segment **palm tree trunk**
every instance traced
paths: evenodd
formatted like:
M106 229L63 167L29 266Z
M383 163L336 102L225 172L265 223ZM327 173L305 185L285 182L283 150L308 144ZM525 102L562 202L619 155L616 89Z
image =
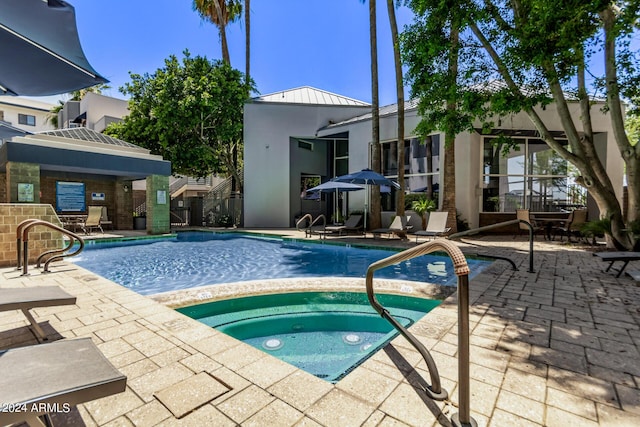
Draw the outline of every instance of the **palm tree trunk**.
M394 53L395 75L398 111L397 114L397 138L396 145L398 176L398 181L400 188L397 193L396 206L396 215L405 215L405 196L404 191L405 187L404 176L404 163L405 155L404 132L404 92L402 66L400 55L400 49L398 37L398 30L393 0L387 0L388 12Z
M245 76L247 84L249 83L250 79L250 18L250 0L245 0Z
M230 65L230 58L227 39L226 34L226 20L223 13L222 7L220 2L225 0L218 0L213 2L218 18L219 25L218 26L221 43L222 53L223 62Z
M376 5L376 0L369 0L370 41L371 71L372 99L372 137L371 166L374 171L381 173L381 153L379 133L379 109L377 47ZM379 186L372 186L371 191L370 211L371 215L369 224L372 229L381 228L381 203L380 190Z
M451 130L446 132L445 137L445 148L444 169L443 188L440 190L443 195L443 211L449 212L447 227L450 227L452 233L457 232L457 225L456 216L457 212L456 205L455 154L455 133ZM453 21L450 33L450 40L451 46L449 58L448 70L451 83L455 85L456 78L458 71L458 63L459 37L458 28ZM446 110L453 113L455 112L457 105L455 97L450 97L446 103Z

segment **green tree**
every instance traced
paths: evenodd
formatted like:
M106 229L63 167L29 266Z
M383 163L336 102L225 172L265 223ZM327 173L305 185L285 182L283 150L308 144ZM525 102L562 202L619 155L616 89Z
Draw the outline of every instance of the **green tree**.
M238 0L193 0L193 10L197 12L203 20L210 21L218 28L222 51L222 58L225 63L230 64L230 58L226 32L226 27L229 23L237 21L242 13L242 3Z
M129 106L130 114L121 123L113 124L107 128L106 133L149 149L152 153L161 155L172 163L173 173L201 177L214 173L228 174L241 182L238 169L233 161L233 150L242 142L243 107L247 97L247 87L243 73L220 61L210 61L204 57L193 57L185 50L182 62L172 55L165 62L165 66L152 74L130 74L131 82L119 89L130 96Z
M426 140L434 130L444 131L444 161L441 187L439 191L443 196L443 210L449 212L447 226L456 232L456 218L455 135L471 127L462 126L465 122L465 113L458 108L461 91L459 76L459 66L461 50L459 31L461 24L461 7L457 1L444 1L414 0L409 3L419 19L403 35L403 49L405 61L409 64L407 78L411 85L412 96L418 99L418 111L422 118L416 130Z
M460 3L456 9L461 36L460 63L465 65L457 73L458 89L459 129L474 129L474 120L481 121L483 129L490 129L498 118L521 112L526 113L543 140L561 157L575 166L580 174L577 181L587 189L598 205L602 218L610 219L613 244L619 248L638 248L638 241L628 230L627 224L640 217L640 144L631 145L624 131L624 117L621 105L622 96L631 97L637 89L640 77L635 54L630 48L630 41L636 35L640 1L562 0L551 2L544 0L485 0ZM597 155L591 118L592 99L588 94L586 75L590 61L600 52L605 71L598 88L606 93L608 114L612 125L613 137L625 162L629 194L628 216L624 217L611 180L601 160ZM416 21L405 35L408 61L418 87L443 84L440 73L433 73L428 68L434 64L432 52L442 40L425 38L442 19L431 12L439 0L411 0L410 4L416 15ZM553 102L568 144L555 137L535 108ZM436 94L428 102L442 105L448 98ZM571 115L572 105L579 107L580 115L576 120ZM421 68L425 75L417 74ZM419 92L422 103L423 92Z

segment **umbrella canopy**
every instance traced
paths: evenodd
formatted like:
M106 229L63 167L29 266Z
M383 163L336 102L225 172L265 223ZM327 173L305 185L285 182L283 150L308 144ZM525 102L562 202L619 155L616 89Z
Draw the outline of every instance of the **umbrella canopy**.
M363 169L363 170L338 177L333 180L339 182L344 182L356 184L375 185L382 185L391 186L397 189L401 189L400 188L399 184L370 169Z
M309 192L321 192L330 193L338 191L342 192L345 191L356 191L365 189L362 186L345 182L340 182L331 180L314 187L306 191Z
M77 32L74 7L62 0L3 0L0 12L0 56L2 63L0 70L0 94L9 95L42 96L61 94L108 82L93 69L84 55Z
M307 192L315 193L319 195L318 193L332 193L336 194L336 198L338 192L346 192L362 190L365 188L361 186L354 184L344 182L340 182L333 180L331 180L311 188ZM335 207L336 211L334 219L335 217L336 221L339 216L339 209L338 204L336 199Z
M397 182L390 180L382 175L368 168L360 171L338 177L333 180L337 182L343 182L357 184L388 186L400 189L400 185ZM364 228L366 233L367 221L368 199L368 191L365 195L365 203Z

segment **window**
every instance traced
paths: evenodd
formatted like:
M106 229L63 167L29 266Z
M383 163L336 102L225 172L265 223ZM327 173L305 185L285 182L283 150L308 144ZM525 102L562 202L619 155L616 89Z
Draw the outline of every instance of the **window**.
M520 208L526 208L535 211L557 211L561 207L569 205L584 205L586 201L586 190L574 182L578 174L576 169L557 154L542 140L535 138L519 138L514 140L518 143L506 155L502 154L504 144L491 137L485 137L483 145L482 211L487 212L512 212Z
M18 120L19 124L31 126L35 126L36 124L36 120L35 116L32 115L18 114Z
M0 121L4 121L4 111L0 110Z
M437 184L439 181L439 170L440 152L439 135L431 135L423 140L415 137L410 139L405 140L404 164L405 178L407 189L412 192L424 192L426 187L435 188L437 191ZM397 166L397 160L398 154L396 151L394 142L386 142L382 144L382 154L383 174L388 177L394 179L398 177Z
M412 193L423 193L427 198L437 200L440 176L439 167L440 157L439 153L440 149L439 135L431 135L423 139L415 137L405 139L404 164L405 190ZM396 180L398 176L397 159L399 157L395 147L395 141L382 143L382 156L383 174L388 178ZM384 210L393 210L395 205L395 189L389 195L383 194L382 201Z
M306 141L302 140L299 140L298 143L298 147L306 150L313 151L314 147L313 143L311 142Z

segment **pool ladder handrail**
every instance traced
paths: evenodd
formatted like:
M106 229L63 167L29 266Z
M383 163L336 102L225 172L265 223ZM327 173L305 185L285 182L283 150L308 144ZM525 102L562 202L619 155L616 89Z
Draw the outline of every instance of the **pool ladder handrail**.
M296 223L296 227L297 231L305 231L305 237L310 237L313 233L313 227L316 226L318 222L322 221L322 229L324 230L326 226L326 216L323 214L318 215L314 220L312 215L308 213L299 219ZM305 227L301 229L300 226L304 220L309 220L309 226Z
M489 225L476 228L452 234L446 237L449 239L453 239L475 234L486 231L510 225L521 223L526 225L529 230L529 267L528 272L532 273L535 272L533 267L534 249L534 233L532 224L522 219L516 219ZM515 263L510 259L506 257L490 255L486 255L478 254L481 256L508 261L512 266L514 270L517 270Z
M28 275L28 234L31 228L39 225L44 226L53 230L58 231L69 237L69 242L67 246L61 249L56 249L43 252L37 259L36 268L40 268L42 262L47 256L51 256L45 262L43 272L49 272L49 264L54 261L65 258L78 255L84 248L85 244L83 239L75 233L58 226L50 222L39 219L28 219L23 221L18 225L16 233L17 241L16 251L17 253L17 270L23 269L22 276ZM80 244L76 251L69 253L65 253L74 246L76 240Z
M439 239L424 243L371 264L367 270L366 277L366 288L369 301L373 308L384 318L394 326L422 356L427 365L431 380L431 384L425 391L433 400L447 400L448 392L442 388L436 364L425 346L419 341L392 316L376 299L373 287L373 279L375 271L401 262L437 251L444 251L452 259L455 274L458 278L458 349L459 397L459 412L451 417L452 423L456 426L477 426L477 422L470 416L469 341L469 268L463 253L454 243L445 239Z

